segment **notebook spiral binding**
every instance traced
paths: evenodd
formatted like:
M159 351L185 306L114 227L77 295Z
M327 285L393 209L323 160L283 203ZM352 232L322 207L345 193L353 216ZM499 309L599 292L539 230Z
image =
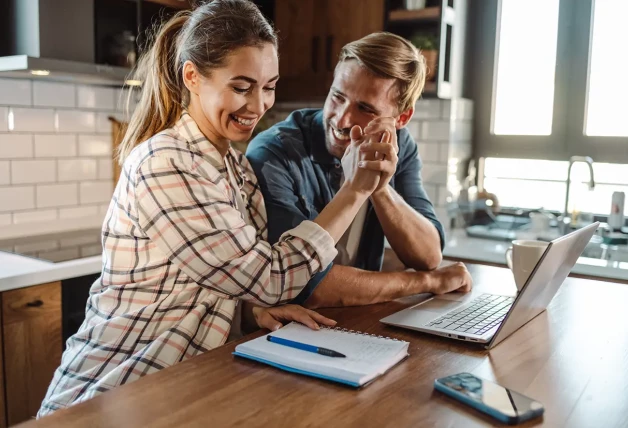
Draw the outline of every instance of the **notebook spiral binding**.
M321 326L321 329L333 330L336 331L349 334L354 334L358 335L371 337L384 339L386 340L399 341L399 339L389 337L385 336L370 334L359 331L338 327L333 327Z

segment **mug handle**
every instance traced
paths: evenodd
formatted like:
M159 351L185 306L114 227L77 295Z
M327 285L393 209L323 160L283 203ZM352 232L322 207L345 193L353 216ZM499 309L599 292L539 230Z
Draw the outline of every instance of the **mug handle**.
M512 255L513 249L514 248L510 247L506 250L505 256L508 267L512 270L513 268Z

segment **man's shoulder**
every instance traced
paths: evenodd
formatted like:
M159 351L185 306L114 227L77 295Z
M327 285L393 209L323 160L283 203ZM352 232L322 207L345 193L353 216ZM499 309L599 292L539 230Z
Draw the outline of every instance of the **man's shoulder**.
M303 109L294 111L285 119L275 124L252 139L247 148L246 157L258 157L270 152L277 154L299 153L304 155L306 154L305 141L310 132L314 115L320 111L320 109Z

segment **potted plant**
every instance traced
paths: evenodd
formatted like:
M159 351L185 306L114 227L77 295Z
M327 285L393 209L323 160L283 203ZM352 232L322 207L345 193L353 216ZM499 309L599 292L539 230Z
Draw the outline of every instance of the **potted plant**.
M416 35L410 39L411 43L420 50L421 54L425 57L427 68L426 81L430 81L434 80L436 72L438 53L438 40L436 36L432 35L420 34L421 35Z

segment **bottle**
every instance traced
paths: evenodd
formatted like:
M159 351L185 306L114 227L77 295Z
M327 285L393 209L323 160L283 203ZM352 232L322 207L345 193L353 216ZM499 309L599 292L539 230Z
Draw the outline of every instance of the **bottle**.
M624 224L624 214L625 192L613 192L612 197L611 211L608 220L609 227L614 231L620 231Z

